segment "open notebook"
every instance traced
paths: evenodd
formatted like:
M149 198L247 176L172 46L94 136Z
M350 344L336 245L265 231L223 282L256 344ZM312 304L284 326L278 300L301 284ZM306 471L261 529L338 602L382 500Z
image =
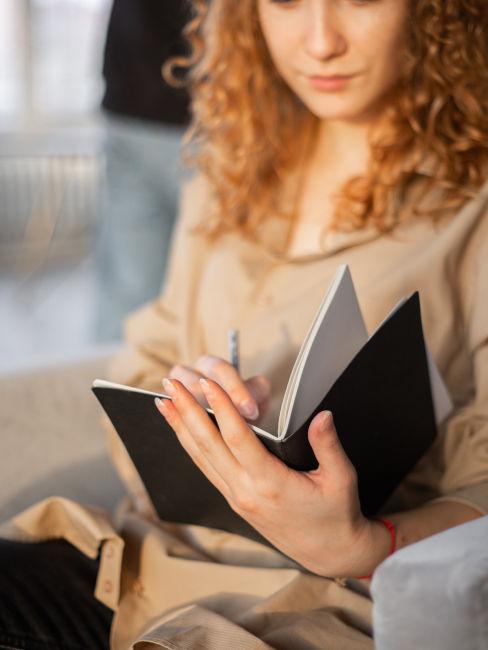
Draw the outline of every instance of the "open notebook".
M399 302L372 335L368 337L348 266L338 268L299 351L286 388L279 413L277 431L269 431L249 425L265 446L289 466L302 471L315 468L317 463L307 437L308 425L318 412L326 409L332 411L339 436L346 452L357 470L361 506L366 516L378 512L401 481L433 442L439 423L451 412L452 404L445 386L424 342L418 292ZM175 435L154 406L154 396L170 399L167 395L137 389L96 379L92 389L113 424L133 461L161 518L170 521L205 525L241 534L263 542L262 537L234 512L182 449Z

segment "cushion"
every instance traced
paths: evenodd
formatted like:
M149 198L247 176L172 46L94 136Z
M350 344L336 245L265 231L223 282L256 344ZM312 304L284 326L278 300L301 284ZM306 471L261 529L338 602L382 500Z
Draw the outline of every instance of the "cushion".
M400 550L385 561L375 572L371 587L374 603L373 615L376 650L408 650L417 649L440 650L486 650L488 646L488 515L433 536Z

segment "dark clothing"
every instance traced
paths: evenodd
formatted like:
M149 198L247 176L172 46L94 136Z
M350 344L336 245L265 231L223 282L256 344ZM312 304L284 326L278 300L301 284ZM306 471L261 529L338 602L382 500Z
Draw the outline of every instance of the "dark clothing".
M102 104L105 109L121 115L165 123L182 124L188 122L188 93L183 89L176 89L164 81L161 70L163 63L170 57L186 53L187 47L181 31L191 15L188 0L114 0L110 17L105 47L103 73L106 81L106 89Z
M96 600L93 594L98 568L98 561L89 559L65 540L52 540L36 543L25 543L1 539L0 544L0 648L28 650L108 650L112 611Z

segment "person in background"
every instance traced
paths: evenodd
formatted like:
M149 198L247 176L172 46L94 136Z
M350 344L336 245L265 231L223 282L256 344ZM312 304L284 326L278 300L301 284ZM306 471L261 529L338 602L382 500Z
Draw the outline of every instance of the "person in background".
M106 87L102 103L105 120L105 142L106 172L101 200L99 231L96 244L96 308L94 334L98 341L118 340L121 336L123 319L131 311L158 294L164 277L169 244L177 210L180 181L180 147L182 136L189 119L188 96L186 90L167 83L162 74L162 66L168 58L186 54L182 30L189 17L190 8L186 0L114 0L109 21L104 57L103 71Z

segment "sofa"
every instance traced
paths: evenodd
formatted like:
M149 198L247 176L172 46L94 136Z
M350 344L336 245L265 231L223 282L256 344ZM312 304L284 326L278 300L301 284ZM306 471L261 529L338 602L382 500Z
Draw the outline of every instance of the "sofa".
M94 377L104 377L109 354L102 353L83 360L0 376L0 523L25 507L45 497L56 494L112 510L123 493L123 488L107 457L98 404L89 389ZM386 560L375 572L372 585L375 646L377 650L488 650L488 516L444 532L402 549Z
M90 389L93 378L105 376L109 355L102 352L83 360L0 375L0 522L39 500L54 494L75 499L85 504L95 504L112 511L123 492L123 487L108 459L100 416L100 408Z

